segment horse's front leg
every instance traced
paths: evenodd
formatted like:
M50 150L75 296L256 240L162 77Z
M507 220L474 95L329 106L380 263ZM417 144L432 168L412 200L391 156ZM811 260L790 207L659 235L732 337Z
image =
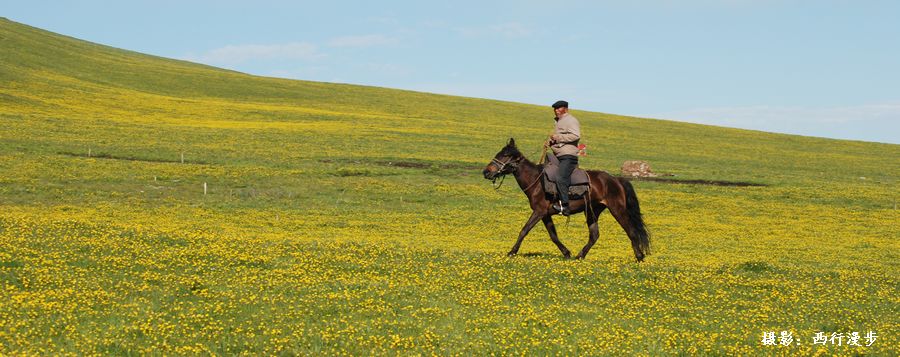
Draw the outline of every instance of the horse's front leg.
M559 249L565 258L570 258L571 254L567 247L559 240L552 217L548 215L543 217L542 219L546 229L552 241Z
M512 248L508 254L508 256L513 256L517 254L524 239L524 238L534 226L541 218L542 214L536 211L535 210L521 231L514 246Z
M599 213L598 211L602 212L602 208L601 210L588 211L588 210L585 211L585 215L587 219L587 224L589 228L589 236L588 241L581 251L575 259L584 259L592 247L598 239L599 235L599 227L598 223Z

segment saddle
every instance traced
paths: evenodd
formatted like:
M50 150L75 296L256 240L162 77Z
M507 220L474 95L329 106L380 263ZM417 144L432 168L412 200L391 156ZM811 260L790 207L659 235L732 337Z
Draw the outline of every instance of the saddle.
M559 159L551 153L547 153L547 163L544 164L544 168L542 176L542 180L544 191L552 197L557 197L557 189L556 182L558 181L559 169ZM586 193L589 189L589 179L585 170L576 167L572 173L570 179L569 194L570 198L575 198L580 197Z

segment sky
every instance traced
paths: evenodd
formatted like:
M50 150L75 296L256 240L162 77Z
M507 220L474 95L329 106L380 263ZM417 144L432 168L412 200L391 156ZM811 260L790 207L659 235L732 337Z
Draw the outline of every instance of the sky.
M900 1L683 0L587 1L440 1L216 1L164 0L142 1L20 1L0 0L0 17L93 42L154 55L187 60L257 75L318 81L358 84L547 105L564 98L573 109L802 135L900 144Z

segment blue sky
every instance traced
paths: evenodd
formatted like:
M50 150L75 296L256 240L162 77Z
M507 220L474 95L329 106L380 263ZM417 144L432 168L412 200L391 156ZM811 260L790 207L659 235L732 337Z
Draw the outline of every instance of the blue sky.
M0 15L22 23L98 43L166 57L190 60L259 75L379 86L546 105L563 98L577 109L822 137L900 143L900 1L655 0L633 1L459 1L447 2L405 1L39 1L4 1Z

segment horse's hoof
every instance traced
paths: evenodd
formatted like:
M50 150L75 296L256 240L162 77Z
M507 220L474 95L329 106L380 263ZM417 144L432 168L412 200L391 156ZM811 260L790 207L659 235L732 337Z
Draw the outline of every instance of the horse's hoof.
M512 257L517 255L517 252L509 252L507 255L508 257Z

